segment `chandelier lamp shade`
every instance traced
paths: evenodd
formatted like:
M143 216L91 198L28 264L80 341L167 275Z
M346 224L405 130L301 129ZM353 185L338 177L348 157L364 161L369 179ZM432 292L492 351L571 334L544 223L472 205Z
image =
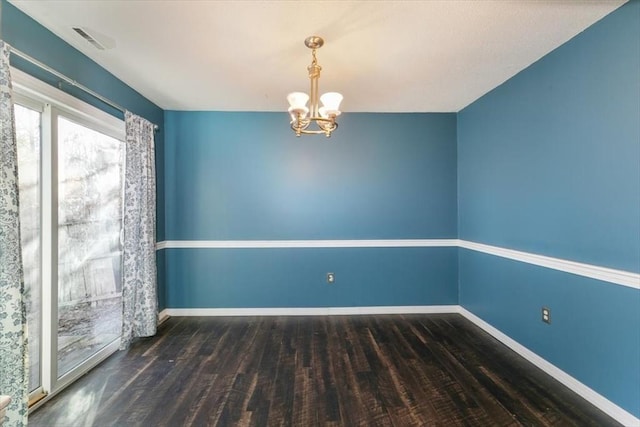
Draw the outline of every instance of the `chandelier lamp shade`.
M312 50L312 61L308 68L308 72L310 81L310 93L298 92L292 92L286 97L289 103L289 107L288 111L291 117L291 128L298 137L302 134L323 134L327 137L330 137L332 132L338 127L336 119L341 113L339 109L343 97L340 93L334 92L328 92L318 97L318 82L322 68L317 62L316 55L316 50L323 46L324 41L321 37L315 36L310 36L305 39L305 45Z

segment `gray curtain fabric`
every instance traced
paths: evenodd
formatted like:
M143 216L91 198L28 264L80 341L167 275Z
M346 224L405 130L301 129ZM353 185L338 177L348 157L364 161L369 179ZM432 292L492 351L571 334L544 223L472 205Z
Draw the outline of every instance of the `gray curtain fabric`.
M28 358L27 335L26 302L21 251L20 232L17 147L9 62L9 46L0 39L0 218L0 395L9 395L12 400L7 410L4 427L26 426L28 411Z
M123 278L122 289L123 311L123 323L121 349L127 349L133 338L153 336L156 332L158 315L157 310L157 280L155 247L156 209L155 159L154 150L154 125L148 121L127 111L125 115L126 133L126 155L123 227L124 231L123 254Z

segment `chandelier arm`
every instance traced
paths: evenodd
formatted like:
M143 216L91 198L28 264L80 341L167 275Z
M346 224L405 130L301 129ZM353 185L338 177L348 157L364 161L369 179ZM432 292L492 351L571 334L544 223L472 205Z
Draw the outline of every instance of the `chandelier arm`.
M291 122L291 128L296 133L296 137L302 134L312 135L319 134L324 134L328 137L330 137L332 132L339 126L335 121L335 116L330 116L329 118L317 117L309 117L305 119L298 118ZM307 129L313 121L319 129Z
M327 130L319 130L321 129L315 130L300 130L300 134L311 135L323 134L330 138L331 134L338 126L336 125L335 127ZM294 131L296 131L296 135L299 137L298 132L295 128Z

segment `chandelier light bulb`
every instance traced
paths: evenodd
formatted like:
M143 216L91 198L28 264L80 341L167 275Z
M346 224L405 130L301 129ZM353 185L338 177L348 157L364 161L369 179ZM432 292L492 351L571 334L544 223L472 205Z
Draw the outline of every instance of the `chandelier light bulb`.
M308 109L306 106L310 96L303 92L291 92L287 97L290 106L290 110L299 110Z
M302 119L306 119L309 112L309 108L305 105L310 97L305 93L301 92L293 92L288 95L287 98L290 106L288 110L290 114L292 124Z
M339 93L335 92L329 92L324 94L319 98L323 105L323 108L326 112L327 116L333 115L337 116L341 114L341 112L339 109L340 104L343 100L343 96Z

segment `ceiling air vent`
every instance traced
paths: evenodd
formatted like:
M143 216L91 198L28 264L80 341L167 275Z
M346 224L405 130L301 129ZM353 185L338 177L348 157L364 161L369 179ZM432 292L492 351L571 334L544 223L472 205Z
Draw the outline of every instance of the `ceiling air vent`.
M104 45L103 45L94 38L87 30L80 27L73 27L73 30L86 40L95 47L100 50L104 50L106 49Z

